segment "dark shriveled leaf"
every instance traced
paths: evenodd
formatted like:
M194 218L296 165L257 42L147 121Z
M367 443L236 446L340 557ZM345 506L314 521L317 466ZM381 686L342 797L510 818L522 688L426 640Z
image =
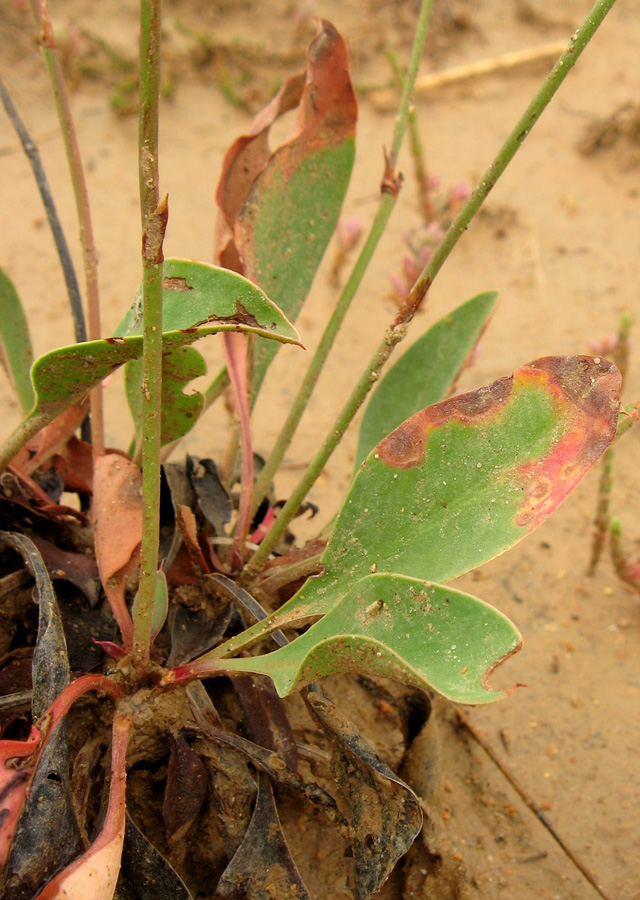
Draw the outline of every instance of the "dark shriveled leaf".
M185 836L198 814L207 794L208 774L206 768L198 756L191 748L182 735L170 735L171 752L167 775L162 812L167 838L172 843L179 841Z
M57 870L70 863L84 848L72 804L69 774L69 755L66 727L63 721L49 738L35 772L23 810L17 825L7 861L3 900L30 900ZM39 607L39 626L32 666L33 696L32 704L34 720L38 721L57 697L69 683L70 678L66 644L58 605L45 565L35 545L23 535L3 534L2 543L12 547L22 555L29 570L36 580L35 594Z
M326 696L319 686L314 684L307 689L304 696L310 713L329 739L334 749L332 767L335 779L349 808L348 818L353 837L353 849L355 865L355 900L367 900L375 894L386 880L398 859L407 852L420 830L422 823L422 815L418 799L411 789L388 768L371 750L353 725Z
M113 900L192 900L192 896L186 886L167 860L157 851L127 815L121 865Z
M252 818L242 843L219 881L216 892L217 896L247 900L268 900L293 897L302 900L311 900L311 896L306 888L296 867L280 825L270 780L261 772L258 781L258 794Z

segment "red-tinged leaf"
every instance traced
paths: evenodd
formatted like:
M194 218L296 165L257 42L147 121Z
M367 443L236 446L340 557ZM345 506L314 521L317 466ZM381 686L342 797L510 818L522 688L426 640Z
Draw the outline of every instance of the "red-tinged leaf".
M409 418L371 452L354 480L322 560L327 574L309 581L291 604L300 604L306 594L312 601L316 614L331 609L355 581L372 571L391 572L443 583L502 553L547 518L575 487L615 436L619 404L620 374L610 362L583 357L543 358L488 386L438 403Z
M228 333L223 335L225 357L232 386L236 413L239 421L241 444L241 488L239 508L232 554L232 559L246 537L250 528L253 493L253 456L247 383L247 362L248 340L246 335Z
M35 900L112 900L118 879L125 831L125 810L126 750L130 721L116 711L113 724L111 760L111 777L108 807L103 827L97 839L84 854L50 881Z
M207 770L203 763L181 735L171 736L171 754L168 768L162 812L168 840L174 844L185 836L198 814L207 794L209 780Z
M352 484L322 559L323 575L310 579L277 613L251 627L234 645L233 640L208 655L212 658L250 644L270 630L306 623L334 609L358 581L373 572L398 574L438 583L446 582L501 554L547 518L576 486L614 438L618 419L620 374L612 363L595 357L552 357L535 361L486 387L442 401L415 414L384 439L366 458Z
M54 457L54 464L56 469L62 477L66 491L89 494L93 491L93 454L91 445L72 436Z
M32 726L30 738L26 741L14 741L10 740L0 741L0 868L5 865L18 821L27 798L30 782L33 776L36 758L34 754L40 743L41 735L37 728Z
M93 512L96 559L104 589L121 632L126 650L130 650L132 645L133 629L130 615L125 602L125 591L128 578L137 567L142 536L141 472L134 463L119 455L108 454L95 460Z
M89 408L89 402L87 398L66 410L58 416L36 436L31 445L37 448L33 457L23 466L23 470L29 475L42 465L63 447L79 427L86 416Z
M218 219L216 238L216 258L220 265L242 273L243 269L234 241L235 224L255 180L266 165L270 156L268 141L269 131L275 120L298 105L304 88L305 76L303 72L288 79L279 92L255 118L247 134L236 139L227 152L224 161L215 199L221 214Z
M266 161L266 137L271 123L283 111L293 108L300 86L300 80L291 80L254 123L251 133L235 143L227 157L217 198L225 220L220 228L217 256L223 263L239 270L266 291L272 291L274 300L291 320L295 320L309 292L312 282L338 220L353 166L357 104L349 75L347 46L330 22L322 20L317 35L308 49L306 79L299 103L297 120L289 139ZM256 347L253 389L257 392L274 353L260 341ZM232 230L236 244L230 242Z

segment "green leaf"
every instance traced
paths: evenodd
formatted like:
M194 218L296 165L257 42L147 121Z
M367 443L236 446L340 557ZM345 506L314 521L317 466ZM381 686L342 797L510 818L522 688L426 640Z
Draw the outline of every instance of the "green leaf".
M165 261L165 304L167 312L163 326L163 353L169 354L207 335L223 331L249 332L287 343L299 343L297 332L287 319L258 287L236 273L201 263L173 259ZM135 304L118 328L119 336L98 341L85 342L59 348L39 358L32 367L31 377L36 397L35 406L27 418L7 440L0 451L0 472L30 438L73 404L85 398L92 389L120 366L142 356L143 343L139 310Z
M160 632L166 620L168 611L168 588L166 574L161 570L156 573L156 580L154 598L154 604L152 616L151 641L153 643ZM135 600L133 613L135 620L136 609Z
M233 271L191 260L170 258L164 260L163 319L163 333L215 325L207 332L228 330L247 331L284 342L299 343L298 334L281 311L257 285ZM116 330L116 336L123 337L142 334L142 308L139 296Z
M308 580L299 592L270 617L247 631L242 642L243 647L273 626L281 628L317 618L334 608L355 583L370 573L393 572L442 584L502 553L547 518L568 495L615 437L619 405L620 373L610 361L585 357L549 357L533 362L486 387L445 400L414 415L382 441L366 459L353 482L322 558L325 574ZM235 645L232 639L212 656L227 654Z
M503 698L506 693L487 689L487 677L505 659L521 648L521 637L514 625L503 615L479 599L451 588L400 575L384 574L365 577L354 586L333 610L291 643L267 655L220 661L221 668L231 673L254 672L271 676L280 696L285 696L319 678L338 673L356 672L391 678L423 690L434 690L457 703L482 704Z
M188 345L163 356L162 379L162 409L161 442L163 446L177 440L189 432L196 423L204 407L204 398L201 393L194 391L189 394L184 394L184 387L195 378L206 374L206 364L200 353ZM126 392L130 410L135 424L137 434L141 433L142 407L143 400L141 387L143 370L141 358L127 363L125 376Z
M237 220L236 233L239 254L244 264L246 275L262 287L294 323L309 292L314 277L337 223L350 178L355 154L355 128L357 105L350 79L346 44L330 22L322 20L318 34L309 47L306 82L299 107L299 123L296 133L273 154L255 182ZM256 347L254 386L256 392L277 349L263 344Z
M19 297L12 283L0 268L0 340L1 344L0 359L16 391L24 414L28 413L33 404L34 395L29 373L33 360L33 355L27 320Z
M406 419L420 410L439 401L444 397L478 338L494 308L498 297L497 292L485 292L474 297L437 322L417 340L387 372L376 387L367 406L361 423L355 465L356 471L374 446Z

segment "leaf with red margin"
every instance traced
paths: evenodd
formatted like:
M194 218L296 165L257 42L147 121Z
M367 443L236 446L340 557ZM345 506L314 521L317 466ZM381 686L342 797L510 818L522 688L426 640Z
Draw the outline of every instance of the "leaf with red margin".
M41 737L39 730L32 726L28 741L18 741L6 740L0 741L0 868L5 865L18 821L27 798L30 782L33 776L36 759L34 754L39 745ZM33 760L29 760L33 755Z
M93 507L94 533L96 559L104 589L121 632L126 650L131 650L133 635L133 626L124 596L128 578L137 567L142 536L142 521L141 474L139 468L131 461L117 454L107 454L95 460Z
M488 386L438 403L412 416L387 437L370 453L352 484L322 560L326 573L310 580L286 607L308 608L316 615L330 610L355 582L372 571L396 573L443 583L499 555L547 518L577 485L615 437L619 405L620 374L611 362L584 357L551 357L533 362Z
M237 259L243 265L243 273L269 294L293 323L308 295L314 277L337 223L353 166L357 103L350 79L346 44L332 24L321 19L318 33L308 48L306 79L298 110L298 119L291 136L269 159L263 168L266 131L277 114L292 106L300 82L289 82L263 114L265 124L253 123L257 133L252 145L242 138L235 146L235 167L223 173L229 190L219 190L219 197L229 195L222 204L228 229L235 212L234 230ZM275 353L258 342L253 387L257 390ZM236 213L246 182L238 191L236 181L242 158L250 157L249 176L255 179L240 212ZM231 249L221 251L233 265Z
M112 900L118 878L125 831L125 813L126 751L130 722L126 717L116 712L113 723L111 761L111 778L108 807L103 827L98 837L86 852L49 882L35 900Z
M537 360L486 387L440 402L412 416L388 436L368 455L352 484L322 559L325 574L308 580L298 593L276 612L247 630L235 644L247 647L269 631L311 621L333 610L359 580L373 572L388 572L434 582L446 582L501 554L547 518L576 486L614 438L618 419L621 375L612 363L595 357L551 357ZM192 671L206 669L206 661L234 651L233 639L190 665Z
M65 445L79 427L86 416L89 408L89 400L85 400L74 405L62 413L41 431L31 444L37 444L35 455L21 468L28 474L32 473Z
M226 153L216 194L216 201L220 211L217 224L215 246L216 259L220 265L241 273L243 268L234 240L235 223L242 209L255 180L268 163L270 156L268 136L271 127L275 120L298 105L304 88L306 74L300 73L288 79L275 97L256 116L247 134L237 138Z

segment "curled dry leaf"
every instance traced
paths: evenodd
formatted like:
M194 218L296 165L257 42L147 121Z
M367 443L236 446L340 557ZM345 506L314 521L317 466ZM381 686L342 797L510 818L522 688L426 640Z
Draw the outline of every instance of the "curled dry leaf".
M104 589L121 632L126 650L130 650L132 645L133 629L131 618L125 603L125 591L128 578L137 568L142 536L142 523L141 474L139 468L131 461L117 454L108 454L96 459L94 474L94 493L93 512L96 559Z
M283 898L290 897L311 900L311 896L303 882L291 854L281 827L269 778L260 771L258 778L258 794L251 821L240 846L219 881L216 892L221 897L242 897L246 900L271 900L275 897Z

